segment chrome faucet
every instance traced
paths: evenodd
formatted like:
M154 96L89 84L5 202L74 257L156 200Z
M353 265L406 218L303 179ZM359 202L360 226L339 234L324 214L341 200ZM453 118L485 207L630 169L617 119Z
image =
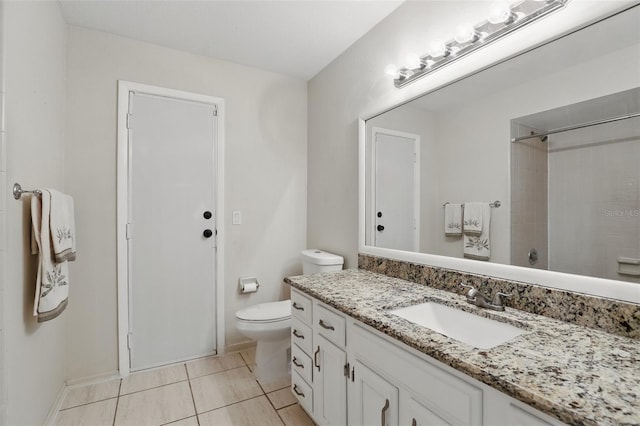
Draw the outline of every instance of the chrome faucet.
M488 298L483 295L475 287L461 283L460 285L461 287L470 288L466 295L466 299L468 303L475 305L481 308L485 308L494 310L499 311L504 311L505 309L503 305L502 297L509 297L513 295L500 292L496 292L492 301L490 303Z

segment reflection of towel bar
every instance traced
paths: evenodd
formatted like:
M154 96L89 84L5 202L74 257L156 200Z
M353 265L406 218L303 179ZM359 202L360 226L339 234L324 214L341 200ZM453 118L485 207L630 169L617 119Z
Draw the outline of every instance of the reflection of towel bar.
M39 189L33 190L23 190L20 184L18 183L14 183L13 188L13 193L14 199L19 200L23 194L27 193L31 193L41 197L42 193Z
M499 208L501 206L501 202L497 200L497 201L494 202L489 204L490 207ZM443 207L450 203L449 202L445 202L443 205ZM464 207L464 204L461 205Z

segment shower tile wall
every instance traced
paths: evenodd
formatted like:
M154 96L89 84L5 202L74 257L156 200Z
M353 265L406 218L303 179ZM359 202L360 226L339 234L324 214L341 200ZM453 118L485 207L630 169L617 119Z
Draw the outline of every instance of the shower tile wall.
M548 224L547 220L548 180L548 168L547 145L541 142L539 138L533 138L512 144L511 159L512 176L511 181L511 265L530 267L540 269L547 269L548 263ZM529 135L533 129L519 124L513 123L512 132L513 137ZM528 255L530 250L536 248L539 257L535 264L530 265Z
M617 274L618 257L640 258L640 156L640 117L603 125L595 126L550 136L549 143L549 181L553 183L549 188L549 217L550 269L571 273L621 280L640 282L640 277Z

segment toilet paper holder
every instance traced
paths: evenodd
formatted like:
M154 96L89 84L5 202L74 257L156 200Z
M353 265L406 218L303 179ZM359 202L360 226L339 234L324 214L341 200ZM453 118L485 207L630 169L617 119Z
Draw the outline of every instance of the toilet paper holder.
M239 291L241 294L257 292L260 286L259 281L258 283L257 277L239 277Z

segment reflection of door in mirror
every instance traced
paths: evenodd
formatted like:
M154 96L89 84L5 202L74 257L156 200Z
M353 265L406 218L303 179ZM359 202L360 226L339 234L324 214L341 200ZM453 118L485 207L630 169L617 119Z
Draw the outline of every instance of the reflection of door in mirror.
M419 250L419 225L417 212L419 208L419 173L418 162L419 136L411 134L378 128L373 128L372 167L373 198L374 204L372 211L375 215L370 222L375 226L372 232L376 246L401 250Z

